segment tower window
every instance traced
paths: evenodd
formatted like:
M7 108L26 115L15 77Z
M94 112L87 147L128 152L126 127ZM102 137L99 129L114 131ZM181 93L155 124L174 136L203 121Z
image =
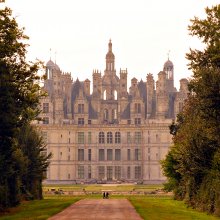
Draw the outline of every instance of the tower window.
M137 125L141 124L141 118L135 118L135 124Z
M84 104L78 104L78 113L82 113L80 114L84 113Z
M104 120L107 120L108 122L108 110L106 109L104 109Z
M115 135L115 143L119 143L117 144L121 143L121 136L120 132L116 132Z
M84 125L84 118L78 118L78 125Z
M43 103L43 113L49 113L49 103Z
M135 103L135 113L138 113L136 114L141 113L141 104L139 103Z
M49 118L48 117L44 117L43 120L43 124L49 124Z
M107 142L108 144L112 144L113 142L113 137L112 132L108 132L107 135Z
M99 144L101 144L105 143L105 137L104 132L99 132Z
M118 110L114 109L112 111L112 119L115 120L117 119L117 111Z

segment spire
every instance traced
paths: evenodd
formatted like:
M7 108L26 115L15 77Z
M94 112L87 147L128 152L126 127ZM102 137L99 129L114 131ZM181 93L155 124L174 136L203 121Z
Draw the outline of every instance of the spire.
M169 61L170 51L170 49L167 54L168 58L168 62Z
M51 59L51 47L50 49L50 61Z
M106 71L110 71L111 72L115 70L114 67L115 57L112 51L112 43L110 38L108 45L108 53L106 55Z
M107 51L112 52L112 45L111 40L110 38L108 46L109 50Z

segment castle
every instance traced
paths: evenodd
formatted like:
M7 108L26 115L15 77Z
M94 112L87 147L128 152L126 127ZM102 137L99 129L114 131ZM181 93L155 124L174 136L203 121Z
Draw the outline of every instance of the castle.
M174 86L174 67L172 62L168 59L165 63L162 71L158 72L158 80L155 82L152 74L147 74L145 83L142 79L139 83L135 77L131 81L131 85L128 93L127 70L120 69L119 75L116 74L115 65L115 57L112 50L111 40L108 45L108 51L106 55L106 66L104 74L96 70L93 71L93 88L91 93L90 88L90 80L81 81L77 80L73 82L70 73L63 73L57 64L50 60L46 65L46 78L43 89L49 93L47 97L41 99L41 103L42 111L40 115L43 120L38 125L47 144L47 152L52 152L53 156L48 169L46 182L50 183L107 182L123 181L128 182L158 183L166 180L163 175L160 164L160 160L164 158L172 142L172 138L169 132L169 126L175 118L178 113L182 110L184 101L187 97L188 89L188 83L187 79L180 80L180 88L178 92Z

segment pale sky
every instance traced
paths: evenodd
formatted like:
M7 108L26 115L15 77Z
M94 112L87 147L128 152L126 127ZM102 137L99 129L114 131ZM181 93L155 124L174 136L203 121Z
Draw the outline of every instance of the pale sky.
M25 27L25 32L30 38L27 59L33 61L37 58L46 63L50 58L54 61L56 56L56 62L64 72L71 72L74 81L77 77L81 80L90 79L92 82L92 75L93 69L97 69L104 73L105 65L105 56L107 52L109 39L111 39L115 56L116 69L117 75L120 69L128 69L128 86L130 86L130 79L136 77L139 82L142 78L145 82L147 73L152 73L157 81L157 74L163 69L163 65L168 57L168 51L170 51L170 59L174 65L175 86L178 88L180 79L190 77L191 73L186 66L188 62L185 58L185 54L188 52L190 47L200 49L202 46L197 38L190 37L188 33L187 27L194 15L204 19L205 13L204 8L219 4L220 0L113 0L109 1L105 0L40 0L36 1L32 0L5 0L6 4L0 4L0 8L7 6L13 10L13 15L17 17L17 21L21 27ZM50 47L52 51L50 56Z

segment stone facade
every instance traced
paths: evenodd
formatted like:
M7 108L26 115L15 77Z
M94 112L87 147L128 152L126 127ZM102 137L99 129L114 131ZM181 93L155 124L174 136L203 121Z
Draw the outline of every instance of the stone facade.
M180 80L180 89L178 92L174 86L174 69L173 64L169 59L164 65L163 71L158 73L158 79L155 83L152 73L146 76L146 82L133 78L128 93L127 82L128 71L120 69L119 75L116 74L115 65L115 57L112 51L112 44L110 40L108 46L108 51L106 55L106 68L103 75L99 70L93 70L93 89L91 93L90 88L90 80L81 81L77 80L73 82L70 73L64 73L60 70L59 66L50 60L46 66L46 72L47 78L44 83L44 89L49 95L45 98L41 99L41 104L42 110L41 115L42 121L38 124L47 143L47 152L52 152L53 156L47 174L47 183L101 182L105 181L112 182L116 181L157 183L165 180L160 165L160 160L164 158L168 151L169 147L172 142L172 138L169 132L169 126L176 116L181 111L188 92L187 87L188 81L185 79Z

